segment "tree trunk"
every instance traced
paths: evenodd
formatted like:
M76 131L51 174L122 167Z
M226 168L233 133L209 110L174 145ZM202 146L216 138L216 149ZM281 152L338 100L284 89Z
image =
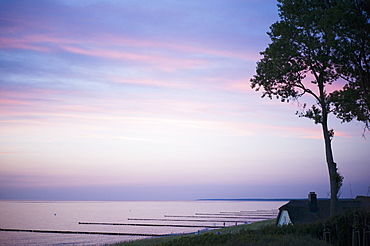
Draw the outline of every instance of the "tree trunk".
M337 196L338 192L338 182L337 178L338 176L336 163L334 162L331 144L331 138L327 125L327 119L325 123L323 120L322 126L324 139L325 147L326 160L329 173L330 185L330 215L332 215L336 213L337 202L338 200Z
M328 114L329 114L326 96L324 89L324 85L321 74L318 78L318 84L320 96L319 95L322 112L322 121L321 121L324 140L326 160L329 174L330 186L330 215L334 215L336 212L338 198L337 196L339 189L338 179L339 175L337 171L337 166L334 160L331 143L332 138L334 133L329 133L328 124Z

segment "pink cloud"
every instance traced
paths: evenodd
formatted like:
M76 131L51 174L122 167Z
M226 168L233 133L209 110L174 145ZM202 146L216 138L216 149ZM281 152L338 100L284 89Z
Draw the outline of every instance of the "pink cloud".
M195 86L187 83L181 83L164 80L153 79L139 78L124 78L117 76L108 76L108 80L113 82L116 83L130 84L141 85L153 86L166 87L189 89L194 87Z
M36 106L41 104L40 103L34 102L27 99L10 99L12 100L7 99L4 99L0 100L0 106L1 104L0 113L4 116L11 116L22 114L22 115L26 114L28 115L33 114L33 111L30 111L31 107L32 109ZM6 121L1 121L4 122Z
M18 90L6 90L2 91L2 97L0 100L0 112L4 117L9 116L40 116L44 117L52 114L56 112L63 112L70 111L85 112L94 111L89 106L65 104L65 97L61 96L61 94L68 95L68 91L58 91L43 89L39 89L21 88ZM17 119L5 119L0 122L7 123L11 122L15 123L26 122L30 123L39 122L42 119L31 119L27 118Z
M179 51L183 53L192 54L204 54L214 56L225 57L244 60L251 61L258 61L261 57L258 52L248 53L236 52L232 51L213 48L209 46L201 45L192 45L181 43L176 43L160 41L150 40L131 39L126 37L114 36L110 35L106 35L100 40L94 43L101 43L102 41L107 42L112 45L116 45L119 46L123 44L132 47L145 47L153 49L162 49L175 51Z
M243 92L243 93L248 92L253 92L255 91L251 89L250 85L249 78L245 77L243 78L234 79L222 78L212 78L204 79L205 85L209 88L215 88L222 91Z
M0 155L5 155L18 154L18 152L0 152Z
M9 99L5 98L0 98L0 104L4 106L5 105L29 105L29 102L26 102L22 100Z
M50 48L46 47L43 47L39 45L37 45L32 42L28 42L22 39L16 38L14 38L0 37L0 48L3 49L16 49L33 50L43 52L50 52Z
M113 59L134 61L142 63L147 63L151 65L166 71L171 71L179 69L186 69L198 67L207 63L206 59L194 58L189 58L177 57L173 55L167 54L141 54L137 52L128 52L117 50L100 49L98 48L85 49L69 46L62 46L63 49L69 52L84 55L90 56L94 56L106 59Z
M40 98L42 96L52 95L57 93L57 91L50 90L46 89L35 89L18 87L18 88L7 89L3 89L1 93L0 103L2 104L13 103L21 103L22 101L26 101L30 99Z

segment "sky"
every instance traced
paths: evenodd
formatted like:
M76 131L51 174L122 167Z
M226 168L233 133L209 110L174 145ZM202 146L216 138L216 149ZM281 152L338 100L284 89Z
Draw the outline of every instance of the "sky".
M261 97L261 93L251 90L249 80L255 74L256 63L261 57L259 53L267 47L269 26L278 20L277 2L272 0L192 0L184 1L162 0L78 0L32 0L0 0L0 199L69 200L187 200L211 198L239 199L244 198L305 198L312 190L321 198L329 197L329 184L321 128L308 119L296 117L295 113L308 98L302 98L299 103L283 103ZM370 145L369 132L363 138L363 125L357 122L343 123L331 116L329 124L335 131L333 142L334 158L344 179L341 197L348 198L368 194L370 186Z

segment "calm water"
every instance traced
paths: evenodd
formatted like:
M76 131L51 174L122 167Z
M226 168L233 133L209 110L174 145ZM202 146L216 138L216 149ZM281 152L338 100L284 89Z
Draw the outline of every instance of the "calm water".
M275 210L287 202L257 201L140 201L96 202L89 201L77 202L17 201L0 201L0 228L13 229L42 230L50 230L92 232L109 232L155 234L188 233L204 229L199 227L171 227L120 225L89 225L81 224L77 222L95 222L134 224L188 225L207 226L229 226L248 222L248 223L264 219L267 212L271 215L271 211L260 211L256 216L256 210ZM78 234L37 233L31 232L16 232L0 231L0 245L100 245L145 238L141 236L122 236ZM246 211L253 211L252 215Z

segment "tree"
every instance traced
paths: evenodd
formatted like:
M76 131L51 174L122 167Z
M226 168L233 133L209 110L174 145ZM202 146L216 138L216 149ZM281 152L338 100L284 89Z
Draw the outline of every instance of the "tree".
M257 91L262 90L262 97L275 98L279 99L283 102L298 99L305 95L312 96L315 102L309 105L305 103L299 116L311 119L317 124L321 124L325 148L326 160L329 174L330 186L330 210L332 215L336 212L337 196L341 186L343 178L338 172L337 165L334 160L331 142L335 132L328 127L328 115L333 112L340 113L334 109L342 107L338 100L336 105L334 99L342 96L340 92L335 93L328 91L333 84L340 84L340 79L345 70L344 65L342 72L339 63L342 59L339 54L346 54L338 52L332 44L337 38L336 31L346 24L340 20L347 17L341 12L346 0L278 0L279 15L280 20L272 25L268 34L272 42L268 46L265 51L260 54L264 56L257 64L256 73L251 80L251 87Z

